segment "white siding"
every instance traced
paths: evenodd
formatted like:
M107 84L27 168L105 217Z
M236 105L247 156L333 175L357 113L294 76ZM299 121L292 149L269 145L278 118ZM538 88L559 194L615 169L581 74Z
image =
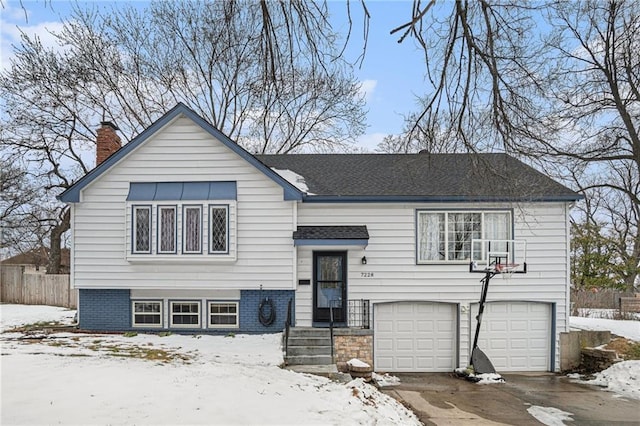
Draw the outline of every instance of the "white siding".
M187 118L178 118L161 130L82 191L80 203L74 207L74 283L76 288L191 289L258 289L261 285L266 289L294 289L294 252L292 238L294 204L283 200L283 189ZM146 261L127 261L130 218L126 200L130 182L159 182L164 181L237 181L237 202L230 202L231 233L230 238L231 259L213 255L202 258L165 255L162 262ZM205 235L208 226L205 220L203 224ZM202 201L204 205L216 202ZM190 201L185 204L199 204Z
M367 225L370 238L366 250L349 248L348 299L369 299L373 303L397 301L425 301L461 303L460 336L468 336L470 305L477 302L480 296L482 275L469 273L468 264L439 263L418 265L416 261L416 209L513 209L514 239L527 240L527 274L514 276L508 280L497 277L492 280L488 295L488 301L534 301L556 303L556 342L559 332L567 330L568 243L567 203L531 203L519 205L503 204L358 204L301 204L298 209L298 225ZM311 289L298 287L296 298L296 317L298 324L307 325L311 323ZM299 248L297 279L311 279L312 247ZM460 338L460 365L467 366L468 342L466 338ZM367 265L362 265L359 260L364 254L367 258ZM374 277L362 277L362 272L372 273ZM327 247L317 247L323 251Z

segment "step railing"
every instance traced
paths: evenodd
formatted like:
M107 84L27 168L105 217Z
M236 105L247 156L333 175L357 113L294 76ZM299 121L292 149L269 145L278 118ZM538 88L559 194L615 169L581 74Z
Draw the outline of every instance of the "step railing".
M286 362L288 355L288 341L290 332L290 328L292 320L292 299L289 299L287 309L287 315L285 323L284 341L285 353L285 362Z
M348 301L348 308L347 323L348 327L355 328L370 329L370 318L371 314L370 309L370 301L366 299L353 299Z

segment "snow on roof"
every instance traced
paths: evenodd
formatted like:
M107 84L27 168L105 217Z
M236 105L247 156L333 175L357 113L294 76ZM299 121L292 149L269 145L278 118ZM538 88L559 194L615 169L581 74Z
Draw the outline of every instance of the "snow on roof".
M275 172L290 183L303 192L310 194L309 190L304 177L290 170L282 169L270 168Z

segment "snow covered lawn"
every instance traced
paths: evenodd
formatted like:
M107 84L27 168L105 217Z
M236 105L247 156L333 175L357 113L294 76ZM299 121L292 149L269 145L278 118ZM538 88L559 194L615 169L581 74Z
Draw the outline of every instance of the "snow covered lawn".
M278 367L282 360L280 345L281 335L238 335L234 337L213 336L141 335L132 336L59 333L43 336L35 336L6 331L0 337L2 398L0 423L5 424L332 424L420 424L414 414L392 399L360 380L339 384L324 378L292 372ZM42 306L0 305L1 329L6 330L22 324L46 321L71 322L74 312L65 309Z

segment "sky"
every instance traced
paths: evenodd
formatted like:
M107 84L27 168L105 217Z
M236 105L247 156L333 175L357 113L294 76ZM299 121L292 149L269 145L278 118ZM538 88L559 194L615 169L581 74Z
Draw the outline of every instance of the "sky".
M367 0L366 6L371 16L366 54L362 65L354 69L355 76L361 83L365 94L368 126L364 135L359 138L358 145L372 152L385 135L401 133L404 116L416 109L416 95L423 94L424 65L423 56L412 39L408 38L400 45L397 41L400 36L390 34L390 30L410 21L412 2L404 0L392 1L379 1ZM70 14L73 2L64 0L0 0L0 69L6 69L12 56L12 44L19 43L21 30L27 34L38 34L45 45L54 46L54 42L48 31L59 31L62 27L61 20ZM354 60L361 54L364 43L362 22L363 10L359 2L352 0L350 10L354 28L346 53L349 59ZM347 10L346 1L329 1L336 31L346 34ZM112 1L91 1L92 5L109 9L116 3ZM136 2L142 7L148 2L141 0Z

